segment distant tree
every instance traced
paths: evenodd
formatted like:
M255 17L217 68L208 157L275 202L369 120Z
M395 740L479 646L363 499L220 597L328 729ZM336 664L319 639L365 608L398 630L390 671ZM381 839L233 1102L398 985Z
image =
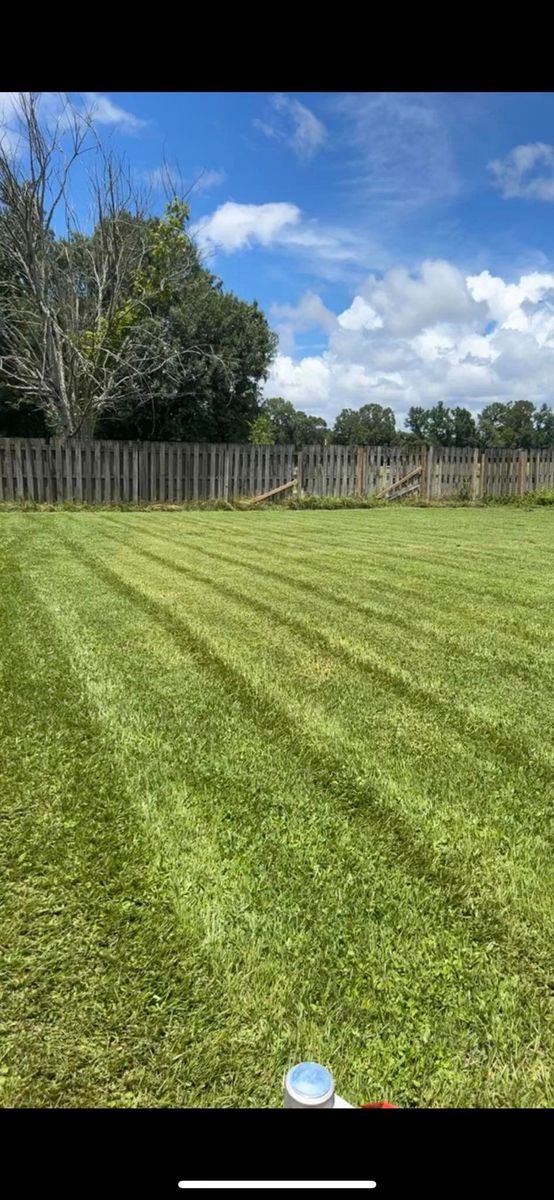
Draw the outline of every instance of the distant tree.
M427 441L427 429L428 411L419 406L411 406L406 419L406 426L410 436L408 440Z
M432 444L465 446L478 444L478 436L475 422L469 410L459 407L450 409L441 401L429 409L415 406L410 408L406 422L409 433L403 437L411 441L420 441Z
M323 418L309 415L300 410L296 410L291 402L279 397L263 400L260 411L269 418L270 423L276 444L293 444L298 447L306 445L324 442L328 431L327 424Z
M499 402L494 402L484 408L478 417L478 426L480 441L483 446L498 447L505 445L505 412L506 404Z
M386 445L396 442L396 428L394 411L389 407L384 407L378 404L372 403L361 406L359 410L343 409L337 416L333 432L333 440L339 444L356 445Z
M534 445L538 447L550 447L554 446L554 411L548 405L544 404L536 411L534 421L535 428L534 439Z
M427 436L426 440L433 444L445 445L446 446L453 444L454 438L454 422L451 411L441 400L435 406L428 410L427 415Z
M452 410L453 426L453 443L457 446L477 446L479 441L477 427L473 416L468 409L456 407Z
M482 445L512 448L528 448L533 445L536 433L534 421L535 411L533 403L528 401L514 401L506 403L495 402L485 407L478 419L479 433Z
M422 441L434 444L441 444L445 445L452 444L455 434L454 420L450 409L441 401L436 405L428 409L416 406L410 408L406 422L409 431L411 435L410 440Z
M306 414L302 411L298 411L296 417L293 441L296 446L300 447L305 445L324 444L329 435L329 430L325 420L323 418Z
M248 440L251 444L268 445L275 444L275 439L270 421L267 415L263 413L259 413L250 423Z
M510 448L554 445L554 411L544 403L537 412L530 401L513 401L509 402L494 402L484 408L476 421L469 410L461 407L450 409L441 402L429 409L417 406L410 408L406 422L407 430L400 435L402 440L419 441L435 444L465 446L485 446Z
M262 402L260 411L269 420L276 444L286 444L294 441L295 420L297 416L297 411L292 403L280 397L267 398Z

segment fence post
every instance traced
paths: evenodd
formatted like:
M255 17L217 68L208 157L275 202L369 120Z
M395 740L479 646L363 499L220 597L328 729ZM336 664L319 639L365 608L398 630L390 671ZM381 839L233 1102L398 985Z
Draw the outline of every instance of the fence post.
M429 500L432 499L433 493L433 473L434 451L433 445L429 445L427 448L425 480L425 498Z
M520 450L519 454L517 482L517 493L519 496L523 496L527 489L528 454L528 450Z
M146 503L149 498L149 484L148 461L149 442L142 442L140 445L140 483L139 502Z
M481 474L481 454L479 448L475 447L473 453L471 489L471 498L473 502L478 499L480 494Z
M356 448L356 491L358 495L362 495L364 492L364 469L365 447L360 445Z
M301 499L303 494L302 483L302 451L298 451L297 456L297 463L294 474L295 481L295 487L293 491L295 498Z

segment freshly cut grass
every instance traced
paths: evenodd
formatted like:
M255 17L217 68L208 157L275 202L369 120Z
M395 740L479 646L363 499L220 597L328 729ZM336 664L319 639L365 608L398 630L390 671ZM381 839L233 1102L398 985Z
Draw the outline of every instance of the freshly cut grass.
M276 1105L284 1068L296 1059L313 1057L333 1067L339 1091L355 1102L384 1098L412 1106L544 1106L553 1104L553 932L554 520L548 510L386 509L372 511L213 513L13 513L0 518L2 706L0 711L3 873L4 880L0 1082L4 1104L46 1106Z

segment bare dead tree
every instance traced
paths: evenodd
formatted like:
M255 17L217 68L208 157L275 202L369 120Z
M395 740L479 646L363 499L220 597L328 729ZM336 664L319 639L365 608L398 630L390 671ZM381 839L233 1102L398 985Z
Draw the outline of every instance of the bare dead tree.
M105 152L95 132L93 114L79 113L66 98L58 98L58 112L53 120L42 110L40 94L18 93L14 105L15 133L0 140L0 376L23 398L31 399L44 412L51 431L69 436L91 436L99 415L130 394L147 397L163 361L166 380L178 388L183 369L182 355L153 323L148 294L135 288L148 256L150 242L145 210L131 176L113 154ZM71 184L78 164L87 165L91 207L89 232L82 233L72 201ZM184 255L177 266L183 284L191 266ZM200 348L187 349L187 355L201 354Z

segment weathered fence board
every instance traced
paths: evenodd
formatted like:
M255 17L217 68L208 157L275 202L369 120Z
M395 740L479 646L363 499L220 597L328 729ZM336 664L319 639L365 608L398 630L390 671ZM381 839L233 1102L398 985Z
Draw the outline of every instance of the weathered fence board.
M277 503L296 473L299 493L332 496L380 493L391 487L421 466L420 494L432 499L455 495L476 499L484 495L522 495L531 490L554 487L554 447L540 450L427 446L408 443L394 446L307 446L298 451L291 445L213 444L29 438L0 438L0 501L32 500L38 502L85 501L89 503L177 503L190 500L228 500L250 497L282 488L270 501Z

